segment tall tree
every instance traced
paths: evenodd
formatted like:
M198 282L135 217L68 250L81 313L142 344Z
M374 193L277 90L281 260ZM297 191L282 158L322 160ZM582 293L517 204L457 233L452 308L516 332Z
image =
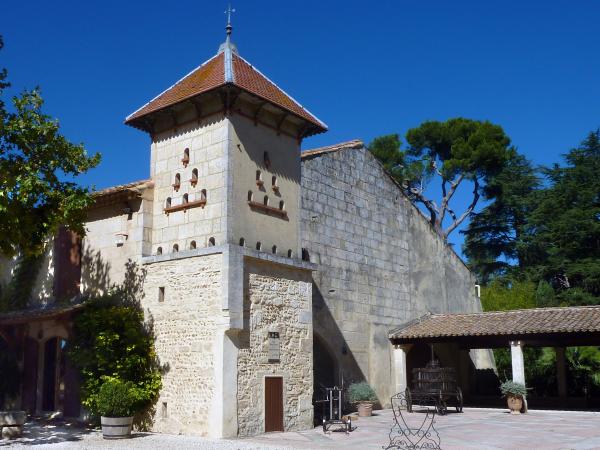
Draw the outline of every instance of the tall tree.
M99 154L88 156L82 144L73 144L60 133L58 122L42 112L43 100L38 89L24 92L12 98L12 107L8 109L3 98L8 85L6 68L0 71L0 230L0 253L10 256L20 252L27 255L39 254L42 250L45 239L56 231L59 225L63 224L82 234L86 208L91 202L88 188L80 186L71 180L96 166L100 160ZM4 44L0 36L0 50Z
M527 263L529 248L527 244L528 218L536 204L535 198L540 185L540 180L535 169L524 156L515 153L504 168L496 175L491 177L483 190L484 198L490 202L471 218L468 228L463 232L465 235L464 252L468 259L470 268L476 273L482 283L486 283L494 276L506 274L513 267L523 270Z
M543 171L551 185L541 193L539 204L531 215L530 246L536 249L539 256L531 265L532 272L537 276L550 282L564 303L572 304L585 303L599 303L600 297L600 129L589 134L583 142L564 156L567 164L563 167L556 165Z
M486 121L480 121L461 118L455 118L444 122L430 121L408 131L406 138L409 147L404 151L400 150L400 141L389 136L376 139L368 146L374 155L380 159L386 168L392 168L391 174L404 188L406 193L413 202L421 204L428 211L431 224L437 233L444 239L472 214L489 179L503 168L513 155L515 150L510 146L510 140L501 127ZM467 209L459 213L455 211L451 205L452 198L463 183L471 183L472 197ZM440 181L441 197L437 201L427 196L427 187L436 176Z

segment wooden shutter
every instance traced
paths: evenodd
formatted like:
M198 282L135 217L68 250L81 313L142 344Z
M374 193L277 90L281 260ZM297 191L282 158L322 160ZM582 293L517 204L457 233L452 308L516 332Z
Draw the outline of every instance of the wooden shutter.
M64 227L60 226L54 242L54 253L53 258L55 270L54 273L54 295L57 300L68 299L76 295L80 292L81 265L81 241L78 235Z

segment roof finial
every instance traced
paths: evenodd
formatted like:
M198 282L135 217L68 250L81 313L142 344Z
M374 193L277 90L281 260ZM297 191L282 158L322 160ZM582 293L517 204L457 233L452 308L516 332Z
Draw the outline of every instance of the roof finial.
M226 15L227 13L227 23L226 28L227 40L229 40L232 31L231 18L231 13L235 13L235 9L231 9L231 4L228 4L228 8L225 12Z
M232 31L231 18L231 14L237 10L231 8L231 4L229 4L227 10L224 12L227 16L226 34L227 34L225 42L221 44L219 48L218 53L224 52L227 49L232 52L237 54L237 47L232 43L230 38Z

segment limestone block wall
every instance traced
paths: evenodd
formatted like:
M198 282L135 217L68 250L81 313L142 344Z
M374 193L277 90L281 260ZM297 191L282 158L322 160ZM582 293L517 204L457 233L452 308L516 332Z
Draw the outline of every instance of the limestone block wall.
M265 403L265 394L264 389L266 376L283 376L284 427L286 431L306 429L313 427L312 387L313 375L310 272L246 258L245 262L244 277L244 304L245 324L244 329L240 334L240 346L238 356L238 432L240 436L256 435L264 432ZM280 362L268 362L268 332L278 332L280 336Z
M302 246L308 250L311 261L319 265L318 271L314 273L313 302L315 335L329 348L336 372L332 382L338 383L366 379L373 385L380 400L385 403L392 393L390 347L387 335L389 329L411 317L411 299L409 289L409 246L411 237L407 230L407 210L410 206L394 184L383 174L377 162L366 151L344 150L333 153L304 159L302 165L302 199L301 224Z
M217 253L185 258L164 260L145 264L146 273L143 306L147 313L147 318L153 325L157 355L165 370L162 380L163 386L156 408L153 430L158 432L208 435L210 431L211 409L215 388L215 337L217 326L216 322L221 312L221 298L222 288L221 275L222 255ZM164 300L160 301L160 287L164 287Z
M137 262L143 256L149 254L150 250L152 226L152 189L147 189L141 198L130 201L126 204L122 202L91 209L88 214L85 226L87 233L82 242L82 259L81 292L99 296L112 286L123 282L125 274L125 265L129 260ZM116 238L118 234L126 235L123 239L123 245L116 245ZM129 206L132 211L129 215L123 211L124 206Z
M230 242L236 244L243 238L249 248L256 248L257 241L261 243L263 251L272 252L275 245L277 254L288 256L288 250L292 250L292 256L297 257L299 249L299 207L300 173L300 148L297 140L261 125L256 125L250 120L239 115L235 115L231 117L231 127L230 152L233 165L232 170L232 213ZM248 205L248 196L250 192L254 201L262 204L267 196L268 205L278 209L281 207L287 214L285 218L274 214L267 214ZM259 186L257 182L257 170L263 184ZM264 159L265 151L268 155L268 164Z
M434 313L453 312L474 312L481 311L481 306L475 286L477 282L476 278L452 249L431 227L427 220L419 210L415 207L408 209L408 233L412 236L409 255L411 301L415 316L420 316L428 312Z
M228 132L228 119L215 115L203 122L172 129L154 136L151 148L151 177L155 183L153 213L152 254L156 254L159 246L164 254L171 253L176 243L181 250L188 249L193 240L198 248L210 246L210 238L214 238L216 246L226 242L226 183ZM189 203L202 199L202 190L206 191L206 206L192 208L186 211L176 211L167 215L164 211L168 197L173 207L182 204L187 193ZM186 167L183 161L185 149L189 149L189 162ZM194 169L198 174L198 182L194 187L191 181ZM174 187L176 174L179 174L181 183L178 191Z
M387 405L394 389L388 331L428 312L480 311L480 304L475 295L475 280L460 259L430 228L426 219L402 193L367 149L358 148L305 157L302 163L302 197L301 226L302 246L308 250L311 261L319 264L319 270L314 274L313 303L315 336L327 344L328 355L336 369L335 382L365 379L374 387L381 403Z

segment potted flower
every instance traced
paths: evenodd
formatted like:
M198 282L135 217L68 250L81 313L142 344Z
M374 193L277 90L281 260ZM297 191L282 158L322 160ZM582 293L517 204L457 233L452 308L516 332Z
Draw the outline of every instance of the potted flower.
M527 393L527 389L524 384L511 381L507 380L500 385L500 389L502 393L503 397L506 397L508 406L512 414L520 414L523 407L523 400Z
M100 387L97 398L97 409L101 417L102 434L105 439L121 439L130 438L134 414L136 410L137 400L136 390L132 382L126 382L116 378L108 378Z
M354 383L350 385L348 391L349 401L353 403L357 404L357 409L360 417L367 417L372 415L372 407L377 398L375 392L369 384L365 382L358 383Z

